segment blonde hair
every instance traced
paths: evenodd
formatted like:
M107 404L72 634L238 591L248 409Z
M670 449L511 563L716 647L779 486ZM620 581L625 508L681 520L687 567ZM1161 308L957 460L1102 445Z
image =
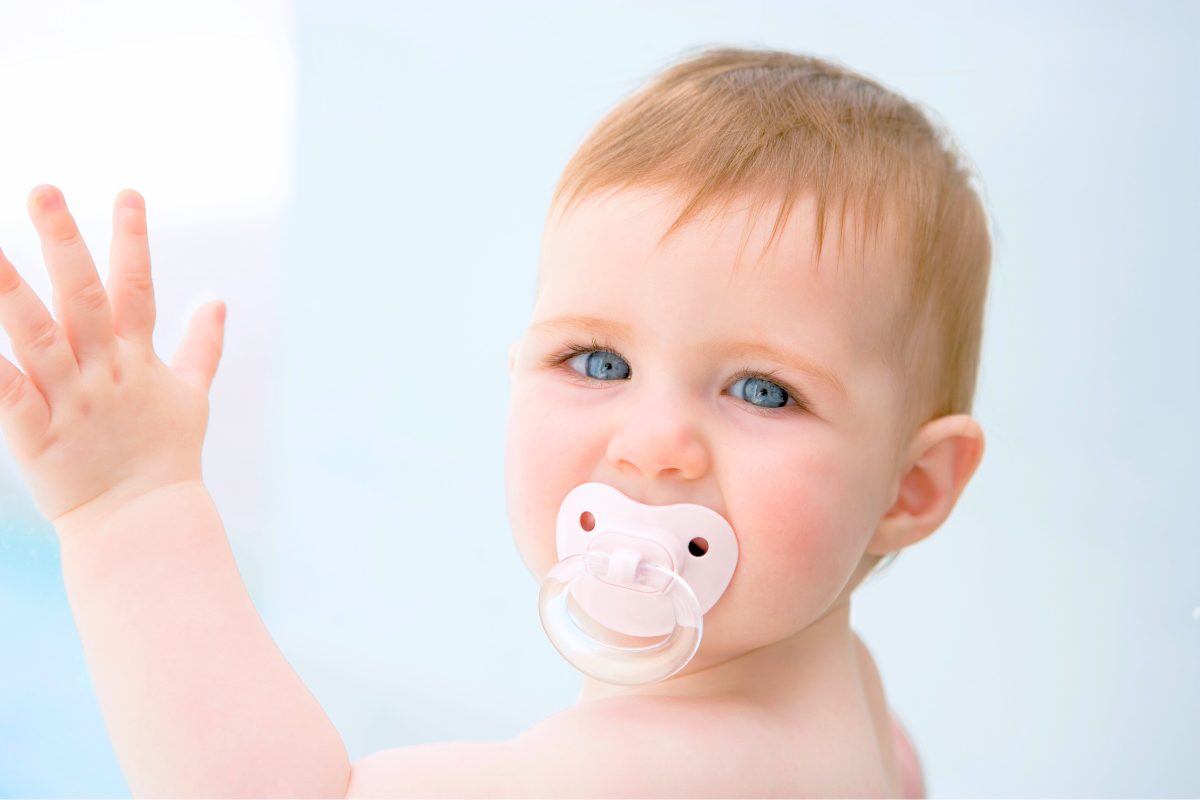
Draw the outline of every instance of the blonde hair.
M680 195L682 207L671 233L703 211L751 194L755 214L770 206L779 207L771 239L779 235L799 198L815 196L818 252L831 217L843 228L848 211L852 211L862 243L875 240L885 225L907 265L908 279L887 339L908 385L906 401L916 422L971 410L978 368L991 249L986 216L964 159L945 134L914 104L877 83L827 61L784 52L718 48L668 68L604 117L585 139L564 170L555 193L554 206L565 209L583 199L606 191L637 187L670 189Z

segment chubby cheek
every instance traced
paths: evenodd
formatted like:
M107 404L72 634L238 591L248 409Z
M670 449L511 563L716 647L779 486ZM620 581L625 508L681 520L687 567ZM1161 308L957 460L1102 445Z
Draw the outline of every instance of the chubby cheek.
M508 514L515 542L526 565L539 581L558 560L555 532L558 510L567 493L577 486L590 480L593 468L604 459L605 440L595 433L594 427L583 424L580 415L566 398L556 397L562 391L542 380L514 382L508 416L505 456L505 480Z
M857 459L830 431L800 445L792 440L766 451L761 447L731 449L720 479L729 517L738 534L740 555L737 571L710 629L729 647L740 650L779 640L813 623L837 597L858 564L872 531L873 496L879 477L869 462ZM738 453L756 453L756 458L738 457Z

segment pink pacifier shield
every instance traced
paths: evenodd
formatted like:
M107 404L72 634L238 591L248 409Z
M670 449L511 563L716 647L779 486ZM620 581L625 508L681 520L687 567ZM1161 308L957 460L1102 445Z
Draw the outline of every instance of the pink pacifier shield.
M703 505L687 504L656 506L638 503L611 486L590 482L574 488L562 502L557 522L557 548L560 561L581 553L601 553L613 557L606 575L589 575L573 584L569 592L588 615L611 630L630 636L652 637L670 634L675 624L675 611L663 592L632 584L624 576L633 574L638 562L656 565L674 573L691 588L703 614L708 612L726 590L738 561L738 544L733 529L721 515Z

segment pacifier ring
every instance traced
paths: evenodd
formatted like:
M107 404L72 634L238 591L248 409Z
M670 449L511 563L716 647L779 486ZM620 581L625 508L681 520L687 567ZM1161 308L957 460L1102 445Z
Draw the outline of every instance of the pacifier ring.
M568 606L572 586L585 579L599 580L620 570L622 564L613 562L613 555L587 551L561 560L549 571L539 593L539 613L544 630L559 653L578 670L605 683L620 685L647 685L669 678L690 661L699 647L703 625L700 605L693 591L681 577L670 570L647 562L638 563L631 577L633 585L668 598L675 615L674 627L663 640L647 646L625 647L601 641L584 631L573 617Z

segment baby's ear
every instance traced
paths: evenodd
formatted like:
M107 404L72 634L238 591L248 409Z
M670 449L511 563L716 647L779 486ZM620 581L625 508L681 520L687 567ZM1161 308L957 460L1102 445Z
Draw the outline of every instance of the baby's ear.
M984 449L984 435L977 421L966 415L960 414L938 418L924 425L915 435L907 451L896 501L880 523L867 548L867 554L881 555L897 551L921 540L933 532L947 519L967 483L980 463Z
M511 378L515 365L521 343L522 340L517 340L511 345L509 353L508 365L510 377Z

